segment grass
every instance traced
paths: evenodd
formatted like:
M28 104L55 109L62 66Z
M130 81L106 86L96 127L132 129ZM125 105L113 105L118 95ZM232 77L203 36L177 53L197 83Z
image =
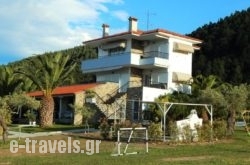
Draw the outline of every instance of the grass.
M0 144L0 164L54 164L72 164L70 165L78 164L111 165L125 165L129 164L134 165L138 165L142 164L145 165L172 164L176 165L183 164L191 165L196 164L208 165L212 164L219 165L239 165L250 164L250 136L247 135L246 131L241 130L237 130L234 136L225 140L209 143L173 144L169 144L161 142L156 143L150 142L149 147L149 153L143 153L135 155L119 156L114 157L110 156L114 147L114 141L102 141L100 145L100 153L89 156L86 154L66 153L62 154L58 153L52 154L53 153L41 154L37 153L31 154L25 153L24 149L15 154L10 153L9 148L9 144ZM66 140L68 136L60 135L54 136L32 138L38 140L44 139L57 140ZM80 141L82 150L86 148L85 144L87 139L83 138L79 135L71 137ZM19 143L24 143L23 138Z
M56 124L51 127L46 128L42 128L38 126L34 127L33 126L27 127L23 127L21 128L22 132L27 133L45 132L54 131L64 131L78 129L83 129L83 126L79 126L67 125L60 124ZM19 125L10 125L9 128L9 130L13 131L17 131L18 133L19 129Z

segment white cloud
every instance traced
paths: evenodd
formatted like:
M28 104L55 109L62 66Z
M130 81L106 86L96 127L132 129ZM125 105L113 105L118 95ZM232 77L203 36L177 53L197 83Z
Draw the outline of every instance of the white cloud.
M123 0L38 0L17 0L13 1L5 0L1 0L0 3L0 53L1 59L5 54L16 55L22 57L26 57L33 54L37 54L49 51L59 50L73 47L81 44L85 40L100 36L101 32L100 28L101 26L100 22L105 22L101 18L102 13L108 14L121 20L128 15L125 11L117 11L113 12L109 10L108 5L123 5Z
M119 19L123 21L127 21L129 16L127 12L122 10L116 10L118 11L113 11L113 14L111 15L113 15Z

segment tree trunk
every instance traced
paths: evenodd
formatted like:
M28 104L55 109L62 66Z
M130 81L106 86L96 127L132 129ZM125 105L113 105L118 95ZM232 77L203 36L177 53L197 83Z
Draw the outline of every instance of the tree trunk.
M207 110L206 109L202 109L202 118L204 123L208 123L209 122L209 118L207 112Z
M53 125L53 121L54 105L54 101L52 96L44 96L41 101L40 118L40 126L43 127L49 127Z
M235 117L236 115L234 110L230 110L228 114L227 123L227 131L228 135L233 135L234 133L235 119Z
M0 116L0 126L1 126L3 130L2 135L3 142L5 143L5 142L7 138L8 133L8 129L6 124L3 118Z

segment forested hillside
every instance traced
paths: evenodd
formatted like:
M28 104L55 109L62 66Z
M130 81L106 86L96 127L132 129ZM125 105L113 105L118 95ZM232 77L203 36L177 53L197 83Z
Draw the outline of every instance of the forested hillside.
M34 58L38 58L38 56L50 55L54 55L58 53L60 53L65 56L70 56L70 61L76 61L77 63L77 65L73 71L70 76L70 81L65 82L62 84L60 85L68 85L85 83L94 82L95 80L95 76L90 74L84 74L81 69L81 61L84 60L88 59L95 58L97 55L95 50L91 48L82 46L76 46L76 47L59 51L51 52L47 52L43 54L29 57L22 60L11 63L8 64L8 66L12 68L13 72L18 68L26 66L28 63L28 61ZM22 90L29 91L35 90L35 86L34 88L30 85L29 84L29 88Z
M193 59L193 76L200 74L207 76L212 74L216 75L220 77L222 81L234 84L246 83L250 83L250 8L247 9L240 12L238 11L229 16L222 19L215 23L210 23L203 26L192 32L190 36L198 38L204 41L201 45L201 50L196 52Z

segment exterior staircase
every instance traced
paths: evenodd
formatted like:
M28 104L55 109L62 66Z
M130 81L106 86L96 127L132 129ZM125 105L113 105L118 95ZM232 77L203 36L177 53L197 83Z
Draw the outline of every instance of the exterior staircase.
M100 96L100 93L97 91L95 91L95 101L94 103L99 110L109 119L114 120L125 120L126 116L125 117L126 111L126 96L127 96L126 92L119 92L120 90L120 88L116 88L115 90L111 91L106 90L106 95Z

